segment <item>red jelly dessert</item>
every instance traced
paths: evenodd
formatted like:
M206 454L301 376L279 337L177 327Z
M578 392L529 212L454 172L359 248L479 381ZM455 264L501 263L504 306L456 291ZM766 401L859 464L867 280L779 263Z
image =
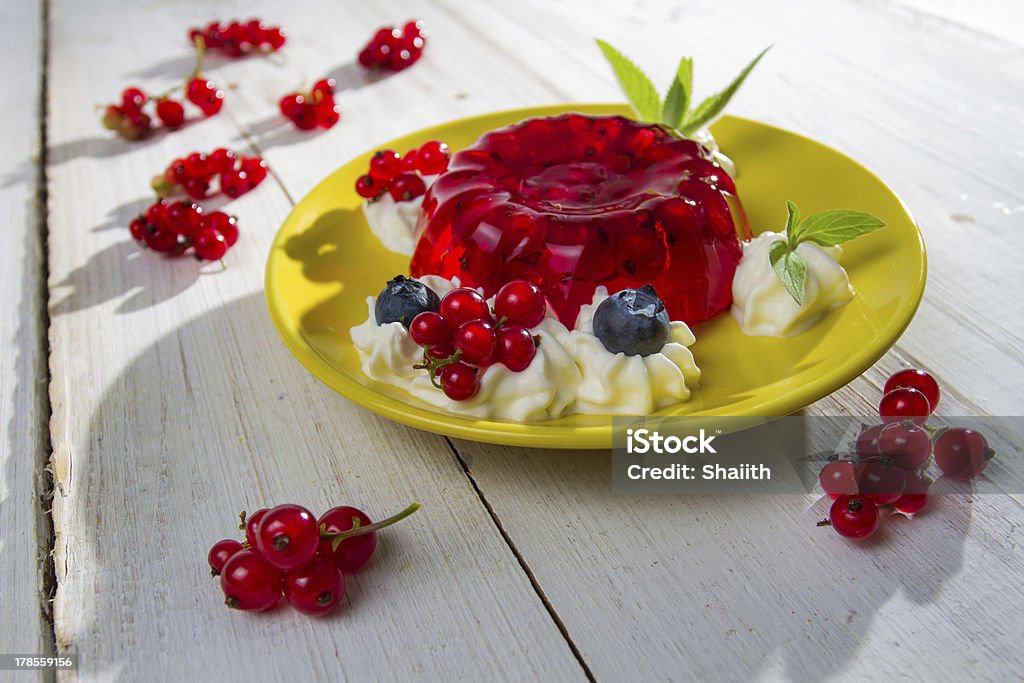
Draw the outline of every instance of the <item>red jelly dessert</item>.
M427 192L417 228L417 244L411 263L412 275L458 276L463 286L482 287L488 297L510 280L527 279L539 285L563 323L572 328L581 305L591 303L596 287L605 286L611 293L652 283L673 319L693 323L705 321L732 305L732 279L742 253L739 237L750 238L749 229L732 180L699 143L676 137L659 125L643 124L621 117L568 114L554 117L530 119L483 135L474 145L453 155L448 169Z

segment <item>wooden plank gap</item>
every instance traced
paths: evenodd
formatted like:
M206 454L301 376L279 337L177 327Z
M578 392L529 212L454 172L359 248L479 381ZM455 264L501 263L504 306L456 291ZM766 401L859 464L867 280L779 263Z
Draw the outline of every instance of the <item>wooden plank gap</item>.
M472 474L468 461L459 452L452 440L448 437L444 437L454 457L461 468L498 532L519 564L544 607L561 634L570 650L590 683L595 683L596 679L578 647L573 640L565 624L544 591L533 571L502 524L500 519L476 480Z

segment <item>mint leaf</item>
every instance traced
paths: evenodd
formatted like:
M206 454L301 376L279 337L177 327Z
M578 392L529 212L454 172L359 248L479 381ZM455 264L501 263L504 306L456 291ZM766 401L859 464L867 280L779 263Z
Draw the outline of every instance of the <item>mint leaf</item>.
M680 128L681 133L687 136L707 125L720 115L730 100L741 86L745 79L770 47L764 50L748 64L732 82L722 91L710 96L702 102L692 114L686 116Z
M661 122L673 128L679 128L688 110L692 86L692 72L693 60L689 57L682 57L676 75L665 97L661 117Z
M805 286L807 267L803 259L782 239L773 241L769 247L769 259L775 272L798 305L804 305Z
M653 84L641 69L616 49L604 41L595 39L606 59L610 64L621 87L639 118L644 121L651 122L658 122L661 117L662 110L660 98Z
M794 202L787 200L787 219L785 231L789 240L789 244L792 249L798 244L794 237L797 232L801 219L801 213L798 207Z
M794 245L800 242L811 242L825 247L839 245L855 238L875 231L886 226L885 222L868 213L848 210L830 210L811 215L800 224L795 233L790 235L790 244Z

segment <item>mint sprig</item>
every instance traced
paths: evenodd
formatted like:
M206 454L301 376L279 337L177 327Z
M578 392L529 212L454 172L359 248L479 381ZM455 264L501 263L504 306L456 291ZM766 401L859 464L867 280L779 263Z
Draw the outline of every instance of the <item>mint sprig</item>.
M836 246L885 227L885 223L872 214L849 210L830 210L813 214L801 220L801 212L794 202L787 200L786 239L775 239L769 246L769 259L774 271L798 305L804 305L807 265L796 249L801 242L809 242L825 247Z
M663 101L659 96L652 82L638 66L615 48L603 40L595 39L606 59L610 64L623 91L639 119L646 122L659 123L676 130L683 136L690 136L716 119L723 111L751 71L770 48L766 48L749 63L725 89L706 98L695 108L691 108L693 86L693 58L682 57L672 82Z

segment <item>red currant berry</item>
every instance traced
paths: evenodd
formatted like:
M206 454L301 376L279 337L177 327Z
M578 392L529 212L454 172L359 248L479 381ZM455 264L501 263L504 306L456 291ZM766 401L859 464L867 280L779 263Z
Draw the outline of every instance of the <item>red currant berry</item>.
M319 125L314 106L308 102L304 102L303 106L297 111L294 114L291 118L292 123L300 130L311 130L315 128Z
M167 217L168 205L165 201L161 200L147 207L145 214L146 221L158 228L167 228Z
M247 42L252 45L258 45L263 42L265 33L268 27L260 20L255 18L247 22L244 27L245 31L245 37Z
M403 26L402 33L405 38L417 37L426 38L425 23L421 20L413 20L408 22Z
M233 246L237 242L239 234L236 218L220 211L216 211L208 214L204 214L202 226L205 229L212 229L218 231L223 237L229 248Z
M214 544L208 554L208 561L211 567L211 572L213 576L219 575L228 559L244 549L241 543L232 539L224 539Z
M350 573L360 569L373 556L377 543L376 531L343 539L338 545L337 551L333 549L333 539L324 539L320 540L319 556L331 559L337 568L343 572ZM329 535L348 531L358 526L364 527L373 523L363 511L347 506L339 506L327 511L321 516L319 523Z
M279 107L282 115L291 120L294 120L295 116L304 110L306 102L304 96L298 93L291 93L281 98L279 102Z
M184 182L183 188L190 198L198 200L209 198L209 190L210 186L208 181L204 179L189 179Z
M426 187L422 178L418 175L414 173L401 173L388 182L388 190L394 201L408 201L416 198L422 195L426 192Z
M395 151L388 149L384 149L376 152L371 159L369 166L369 175L376 180L383 182L388 182L400 173L402 169L401 157Z
M192 235L201 227L202 217L202 207L192 201L182 200L170 204L167 209L167 219L168 227L173 231L182 235Z
M307 565L286 573L284 580L284 595L288 603L304 614L315 616L322 616L331 613L342 600L345 590L345 580L341 571L330 561L322 557L317 557Z
M536 354L537 346L534 339L526 328L516 325L503 325L497 332L497 360L514 372L519 372L524 370L529 366Z
M211 153L208 158L209 171L213 174L223 174L235 170L235 165L238 158L233 151L223 148L218 148Z
M213 82L200 78L195 78L190 80L186 88L186 98L200 109L207 118L219 112L223 104L224 93L217 88Z
M908 472L906 475L907 483L906 491L898 500L893 503L893 507L897 512L901 513L910 518L922 510L928 504L928 484L923 478L916 474Z
M440 372L440 381L444 392L451 400L460 401L471 399L478 392L480 387L476 371L470 366L465 363L458 361L442 368Z
M379 64L378 51L371 46L368 46L361 50L358 56L358 62L365 68L369 69Z
M984 436L976 431L964 428L952 428L941 432L935 440L934 451L936 465L945 476L958 480L969 480L981 474L994 454L990 449Z
M865 496L853 495L838 497L831 506L829 519L834 530L842 536L853 539L864 539L875 533L879 526L880 519L876 505Z
M164 172L165 179L173 185L182 184L189 178L185 170L184 159L174 159Z
M410 324L409 331L412 338L419 346L429 347L450 343L452 336L452 328L440 314L432 311L425 311L417 315Z
M356 190L358 195L364 198L372 199L378 196L385 191L385 187L379 182L368 175L363 175L358 178L355 185Z
M473 320L483 320L490 321L490 313L486 301L481 294L474 290L467 288L459 288L451 291L442 298L440 309L440 313L455 330L464 323Z
M499 319L503 317L510 323L529 328L534 327L542 321L546 313L546 301L539 287L532 283L525 280L515 280L504 285L497 293L494 304L495 314Z
M322 98L329 98L333 96L335 92L336 83L333 78L326 78L318 81L311 87L311 92L318 95Z
M874 459L877 460L880 454L879 447L879 440L881 432L885 424L867 426L861 432L856 441L855 448L858 460L863 461Z
M857 491L862 495L871 499L876 505L887 505L896 501L906 490L906 480L904 471L879 462L864 462L856 466Z
M493 362L496 351L496 343L497 339L494 327L491 323L483 320L473 320L462 324L454 333L453 342L456 349L462 352L461 358L466 362L475 365L485 365Z
M908 421L889 423L882 429L878 441L880 454L895 467L904 470L917 470L926 464L931 455L931 438L927 431Z
M916 389L906 388L899 388L885 394L879 403L879 413L884 422L892 422L904 420L910 420L919 426L924 424L931 413L931 408L925 395Z
M261 508L252 513L247 519L245 527L245 533L246 541L251 547L256 548L256 542L258 525L269 510L265 508Z
M267 177L268 171L268 166L266 161L259 157L243 157L241 166L241 170L246 174L249 184L254 187L260 184Z
M247 175L244 171L233 171L222 174L220 180L220 187L222 192L229 197L236 198L244 194L250 190L250 185Z
M144 217L140 216L135 218L130 222L129 227L130 233L133 239L137 241L145 241L146 231L147 233L146 223Z
M129 87L122 92L122 105L125 110L139 110L147 101L147 97L141 89L134 87Z
M270 509L262 519L257 530L257 549L273 566L286 571L300 567L310 561L316 553L321 538L316 518L306 509L298 505L284 504Z
M147 247L155 251L162 253L173 253L178 252L180 244L178 238L178 234L168 229L157 228L156 230L148 231L145 239Z
M412 172L416 171L418 151L416 148L407 152L402 157L402 172Z
M937 381L927 372L916 369L906 369L894 373L885 383L883 394L887 394L898 388L910 388L918 390L927 398L931 411L936 410L940 397L940 391Z
M208 159L205 154L194 152L184 158L183 163L185 173L189 178L196 179L200 179L208 177L212 173L210 169Z
M185 121L185 113L184 108L180 102L166 98L158 101L156 108L156 114L164 126L171 129L176 129L183 125Z
M273 50L278 50L286 44L287 34L283 28L277 27L271 27L264 32L264 42Z
M225 596L225 603L231 608L249 611L263 611L271 609L279 602L282 592L282 575L262 556L252 550L241 550L227 560L221 571L221 586Z
M834 499L844 496L854 495L858 493L856 472L854 463L848 460L836 460L826 464L819 474L819 481L825 493Z
M313 117L319 126L326 129L330 129L340 121L340 108L334 103L333 99L328 98L322 100L313 107Z
M210 228L204 228L197 233L193 242L197 258L204 260L216 261L221 259L225 255L228 248L227 242L225 238L218 230Z
M420 147L416 153L416 170L425 175L434 175L442 173L447 169L451 155L448 147L445 143L437 141L429 141Z
M386 64L389 69L396 72L404 70L419 60L420 55L420 51L411 50L400 45L397 49L394 49L389 53Z

